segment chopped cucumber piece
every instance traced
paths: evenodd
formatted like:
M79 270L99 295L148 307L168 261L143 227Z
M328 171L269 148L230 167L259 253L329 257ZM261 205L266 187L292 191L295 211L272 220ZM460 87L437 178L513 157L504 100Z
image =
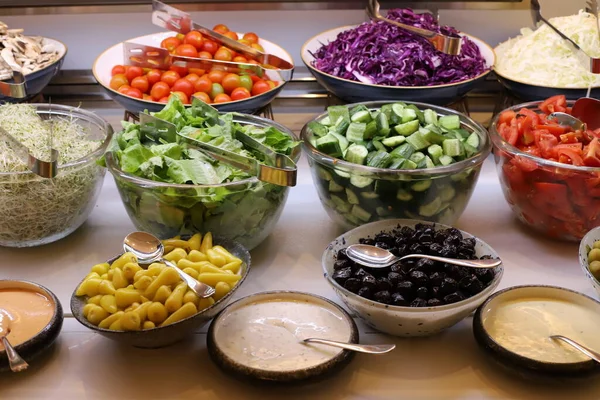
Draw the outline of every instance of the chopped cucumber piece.
M359 200L355 193L351 190L351 189L347 188L345 189L348 202L349 203L354 205L355 204L359 204Z
M352 207L352 205L347 202L340 197L332 194L330 197L331 197L331 199L335 205L336 209L343 213L346 213L351 211Z
M372 150L371 152L370 150L367 156L365 161L368 166L377 153L377 150ZM374 148L374 146L371 147Z
M434 145L429 146L427 150L428 153L434 163L439 163L439 158L443 155L444 155L442 147L437 144L432 144Z
M385 151L379 150L376 153L367 163L368 166L376 168L384 168L388 167L392 160L392 158L390 154Z
M438 197L440 198L442 202L448 202L453 199L456 194L455 190L452 186L448 185L444 186L440 189Z
M380 196L377 193L373 192L361 192L360 194L364 199L371 200L376 199Z
M317 167L317 174L319 178L325 180L325 181L329 181L333 179L332 175L330 171L325 169L321 167Z
M344 190L344 187L340 185L333 180L332 180L330 181L329 182L329 191L332 192L340 192Z
M367 123L365 132L363 134L363 139L366 140L373 138L376 135L377 131L377 121L373 120L368 123Z
M415 163L418 163L425 158L425 154L424 154L421 152L416 152L412 154L409 159L410 160Z
M389 137L382 140L382 144L388 147L396 147L402 144L407 139L403 136L391 136L393 137Z
M406 123L415 120L419 121L418 120L417 115L415 110L410 108L404 108L402 111L402 123Z
M345 218L349 221L354 225L359 225L361 222L357 217L349 213L345 213L347 214L344 214L344 218Z
M402 122L402 116L405 105L401 103L394 103L391 108L393 112L387 117L395 124L397 124Z
M373 179L366 177L358 175L352 175L350 178L350 183L354 186L358 188L364 188L370 185L373 181Z
M338 157L342 156L342 150L340 146L339 142L336 136L332 133L328 133L327 135L323 137L316 140L316 148L321 151L333 157Z
M465 156L468 158L478 153L478 150L467 143L465 142L463 145L465 153Z
M321 119L320 123L323 125L328 127L332 125L331 119L327 116L322 119Z
M442 204L442 200L438 197L437 196L434 200L427 204L425 204L419 207L419 214L426 217L431 217L438 213Z
M334 132L341 135L345 135L346 131L347 131L350 124L350 122L346 120L342 117L340 117L334 125L333 130L330 130L330 132Z
M398 158L393 158L392 161L388 167L390 169L399 169L403 164L405 160L406 159Z
M338 141L342 153L345 152L349 145L349 142L346 137L341 134L334 132L330 131L329 135L330 134L333 135Z
M390 132L390 128L389 123L387 116L383 113L379 113L376 120L377 124L377 130L380 135L385 136L389 135Z
M454 162L453 158L449 156L444 154L439 159L439 163L444 166L446 166L451 164Z
M324 125L320 123L315 121L312 121L308 123L308 128L312 131L315 136L321 137L325 136L328 132L328 128Z
M328 115L332 124L337 124L339 119L341 118L344 122L350 123L350 114L347 106L331 106L327 108Z
M437 125L438 121L437 113L433 110L429 109L427 109L423 112L424 116L424 119L426 124Z
M366 130L367 123L361 123L353 122L349 124L349 125L347 130L345 134L346 138L351 142L363 141L364 137L364 133Z
M363 123L367 123L371 121L372 120L371 115L369 110L362 110L355 113L351 116L351 120L352 122Z
M446 138L442 135L426 128L420 128L419 131L427 141L433 144L441 144Z
M416 150L420 150L426 148L432 144L420 133L422 132L415 132L415 133L411 135L406 138L407 143L411 144Z
M389 120L391 120L394 113L393 110L393 104L386 104L384 105L383 105L377 114L377 115L372 116L375 120L377 117L378 113L384 113L388 119Z
M385 146L378 140L373 140L372 142L376 150L381 151L385 151L387 150Z
M474 132L467 137L465 145L466 144L467 144L477 150L479 148L480 144L480 139L478 134Z
M368 151L366 147L361 145L355 144L351 144L348 148L345 155L345 160L352 163L359 164L364 164L367 156L368 155Z
M315 148L316 148L316 144L317 138L314 136L313 136L309 139L309 143Z
M390 215L391 213L389 209L381 206L376 208L376 213L381 217L385 217Z
M418 119L421 124L423 124L425 123L424 114L418 107L413 104L411 104L407 106L407 107L414 110Z
M466 130L461 128L459 129L455 129L454 132L458 134L462 139L466 139L470 136L470 132L469 132Z
M418 181L411 186L412 190L419 192L425 191L426 190L430 188L432 184L432 180L421 180L423 181Z
M410 160L404 160L403 165L402 163L401 169L416 169L418 164Z
M415 119L415 120L400 124L395 126L394 129L396 133L400 135L407 136L412 135L413 133L418 131L419 127L419 121Z
M433 168L436 166L435 165L429 156L425 156L424 158L417 163L417 168L420 169Z
M343 178L350 178L351 174L345 171L337 169L334 169L334 172L339 176Z
M461 143L459 139L448 139L443 142L442 147L445 155L452 157L458 156L463 154L463 149L461 145Z
M401 201L408 201L412 200L413 196L409 191L402 189L398 189L396 196L397 199Z
M353 205L351 210L351 214L355 216L359 219L365 222L368 222L371 218L372 214L357 205Z
M470 175L472 171L472 169L468 169L461 172L450 176L450 179L453 181L461 181L467 179Z
M455 130L460 128L460 119L458 115L446 115L448 116L443 116L439 118L439 125L449 130Z
M409 143L404 143L393 150L390 154L392 157L405 159L409 159L412 154L416 151L414 147Z

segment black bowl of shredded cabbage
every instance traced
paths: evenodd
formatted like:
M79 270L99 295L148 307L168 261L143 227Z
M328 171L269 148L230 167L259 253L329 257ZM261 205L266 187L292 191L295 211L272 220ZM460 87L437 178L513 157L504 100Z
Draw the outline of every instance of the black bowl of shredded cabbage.
M395 9L389 11L387 17L403 23L449 35L459 35L463 37L461 54L453 56L437 51L425 38L385 22L366 22L360 25L342 27L323 32L307 41L302 48L302 60L320 84L333 94L346 101L395 100L421 101L436 104L449 104L463 97L490 72L495 60L494 50L481 40L457 31L451 27L438 25L431 13L418 14L409 9Z

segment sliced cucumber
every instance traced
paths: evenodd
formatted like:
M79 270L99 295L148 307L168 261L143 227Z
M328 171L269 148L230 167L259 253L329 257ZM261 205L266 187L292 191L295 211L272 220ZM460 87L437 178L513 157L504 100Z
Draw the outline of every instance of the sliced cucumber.
M345 122L350 123L350 115L348 107L340 105L341 106L331 106L327 108L328 115L332 124L337 125L340 119Z
M367 163L368 166L376 168L387 168L391 162L392 158L389 153L385 152L387 151L378 150L377 152Z
M357 196L351 189L347 188L345 189L348 202L349 203L354 205L355 204L359 204L359 200Z
M403 165L402 163L401 169L416 169L418 164L410 160L404 160Z
M329 133L326 135L316 140L315 144L317 149L333 157L341 157L343 153L337 137L333 133Z
M478 134L474 132L467 137L465 145L466 144L467 144L475 149L478 149L480 145L480 139Z
M349 125L345 135L349 142L358 142L364 140L364 134L366 131L367 124L365 123L352 122Z
M460 119L458 115L446 115L448 116L443 116L439 118L439 125L449 130L455 130L460 128Z
M410 160L413 162L418 164L419 162L425 158L425 154L424 154L421 152L416 152L412 154L409 159Z
M343 154L345 152L349 145L349 142L347 138L341 134L332 131L331 130L329 134L330 134L336 137L338 141L340 148Z
M439 163L439 158L444 155L442 147L436 144L432 144L434 145L429 146L427 150L428 153L434 163Z
M329 132L333 132L338 134L342 136L345 136L346 131L347 131L350 124L349 120L346 120L342 117L340 117L334 125L331 131Z
M410 186L413 191L422 192L430 188L432 184L432 180L421 180L423 181L418 181Z
M317 174L319 178L324 180L327 181L331 181L332 179L332 175L330 171L325 169L321 167L317 167Z
M351 222L354 225L360 225L361 223L361 222L357 217L350 213L346 213L348 214L344 214L344 218Z
M366 158L368 154L368 151L366 147L361 145L356 144L352 143L348 148L345 154L345 160L349 162L361 165L365 163Z
M329 191L332 192L340 192L344 190L344 187L337 183L333 180L330 180L329 183Z
M427 204L425 204L419 207L419 214L425 217L431 217L438 213L442 204L442 200L438 197L437 196L434 200Z
M394 136L383 139L381 142L385 146L394 148L400 145L405 142L406 138L405 136Z
M416 151L414 147L409 143L404 143L393 150L390 154L392 157L397 158L409 159L412 154Z
M376 208L376 213L381 217L385 217L390 215L391 213L389 209L385 207L380 206Z
M365 131L363 134L363 139L366 140L373 138L376 134L377 132L377 121L373 120L368 123L367 123Z
M355 216L362 221L367 222L371 219L372 214L357 205L353 205L351 210L351 214Z
M432 144L423 136L421 132L415 132L415 133L411 135L406 138L407 143L411 144L416 150L420 150L426 148Z
M385 146L380 142L382 141L377 140L373 140L372 142L374 146L377 151L385 151L387 150Z
M406 123L415 120L419 121L418 120L417 115L415 110L411 108L404 108L402 111L402 123Z
M415 119L414 121L411 121L397 125L394 128L395 132L400 135L407 136L412 135L413 133L418 131L419 127L419 121Z
M414 110L418 119L421 124L424 124L425 122L424 114L418 107L413 104L411 104L407 106L407 107Z
M350 183L354 186L358 188L364 188L370 185L373 181L373 179L366 177L358 175L352 175L350 178Z
M331 118L330 120L329 116L326 116L322 119L321 119L320 123L325 126L330 127L332 125Z
M328 128L324 125L320 123L315 121L312 121L308 123L308 128L312 131L315 136L321 137L325 136L328 132Z
M383 113L379 113L376 119L378 133L382 136L386 136L390 134L390 129L389 122L387 116Z
M426 128L420 128L419 131L423 136L424 139L429 142L433 144L441 144L446 138L442 135Z
M388 167L390 169L396 169L400 168L403 164L405 160L406 159L398 158L393 158L392 161Z
M449 156L444 154L439 158L439 162L442 166L446 166L451 164L454 162L453 158Z
M438 196L441 200L443 202L448 202L453 199L456 194L455 190L452 186L448 185L447 186L443 186L440 190Z
M413 199L413 195L408 191L403 189L398 189L396 196L397 199L401 201L409 201Z
M375 192L361 192L360 194L364 199L371 200L379 198L379 194L378 194Z
M443 142L442 147L445 155L452 157L458 156L464 154L464 150L459 139L448 139Z
M340 197L332 194L330 197L333 202L334 203L337 210L343 213L346 213L351 211L352 207L352 205L347 202Z
M424 115L424 119L426 124L430 124L435 125L438 123L438 119L437 114L435 111L430 109L426 109L423 113Z
M345 171L337 169L334 169L334 172L339 176L347 179L351 177L351 174Z

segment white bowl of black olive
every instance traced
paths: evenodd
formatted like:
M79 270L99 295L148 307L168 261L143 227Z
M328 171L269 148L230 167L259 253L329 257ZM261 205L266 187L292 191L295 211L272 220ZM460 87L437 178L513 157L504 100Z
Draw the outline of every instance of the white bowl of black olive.
M497 253L486 243L468 233L446 225L429 223L424 221L401 219L393 219L374 222L356 228L343 234L330 243L322 257L322 264L326 278L342 301L368 325L387 334L404 337L433 335L456 324L473 312L497 287L503 275L503 264L491 269L479 269L463 267L424 259L412 259L401 261L382 269L373 269L351 261L345 251L348 246L359 243L373 245L387 249L397 256L412 254L426 254L452 258L471 259L499 258Z

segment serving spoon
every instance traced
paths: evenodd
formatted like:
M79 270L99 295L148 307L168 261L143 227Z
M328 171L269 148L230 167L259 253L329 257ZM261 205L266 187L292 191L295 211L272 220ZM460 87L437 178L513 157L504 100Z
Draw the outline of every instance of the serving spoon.
M557 122L559 125L568 126L575 130L584 130L588 129L595 130L600 128L600 100L588 97L584 97L579 99L574 103L571 114L560 112L551 113L547 118Z
M215 289L210 286L198 281L180 269L173 263L163 258L164 250L164 246L160 240L150 233L137 231L129 234L125 237L123 244L123 248L125 252L130 252L136 256L140 264L150 264L157 261L163 263L169 267L174 268L181 278L195 294L201 298L207 298L211 296L215 293Z
M600 353L597 352L567 337L560 335L553 335L549 337L554 340L558 340L562 341L566 343L597 362L600 363Z
M14 372L19 372L24 370L28 368L28 364L16 351L12 346L6 336L10 333L10 328L9 324L5 320L7 319L5 315L0 311L0 339L5 349L9 363L10 369Z
M352 261L371 268L385 268L405 259L416 258L423 258L455 265L472 268L494 268L501 264L501 259L495 259L471 260L450 258L423 254L409 254L399 258L389 251L375 246L362 244L353 244L346 248L346 254Z
M308 343L317 343L352 351L369 354L382 354L387 353L395 349L396 345L394 344L372 345L357 344L351 343L341 342L324 339L316 338L307 338L302 341Z

